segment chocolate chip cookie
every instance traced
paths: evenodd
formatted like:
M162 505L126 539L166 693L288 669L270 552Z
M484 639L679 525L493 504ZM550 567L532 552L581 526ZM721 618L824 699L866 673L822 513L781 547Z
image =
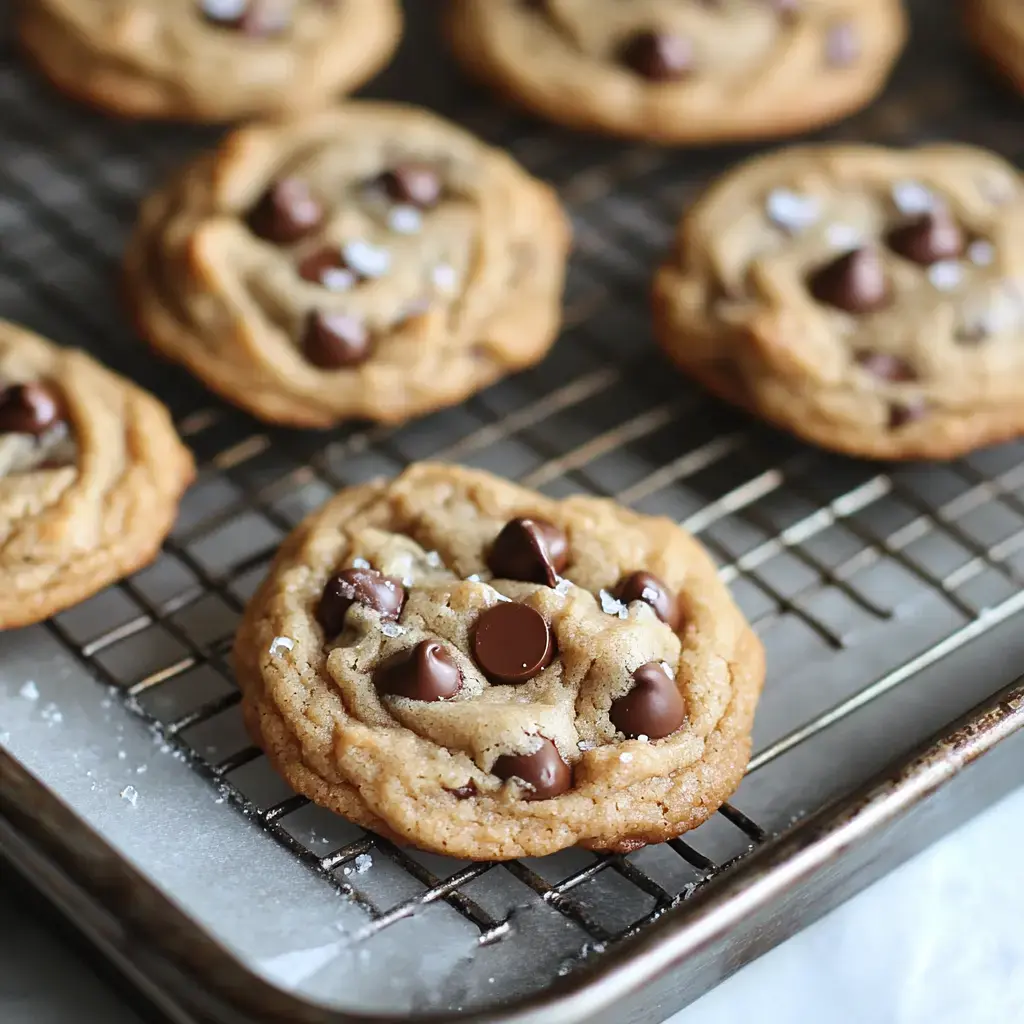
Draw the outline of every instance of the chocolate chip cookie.
M219 122L261 115L290 115L321 106L370 78L391 56L402 32L399 0L173 0L34 0L21 5L20 35L28 53L58 88L75 98L125 116Z
M390 482L377 482L345 490L303 523L285 542L266 580L248 608L234 647L247 723L275 766L296 790L365 827L424 849L484 861L545 854L576 844L621 852L677 835L703 822L739 784L748 758L750 729L763 676L763 651L699 545L671 521L635 514L609 501L577 496L558 502L476 470L420 463Z
M428 111L392 104L353 102L296 122L243 129L187 169L143 206L139 227L127 256L128 291L141 331L157 348L185 364L213 388L263 419L305 426L324 426L353 417L392 423L460 401L503 375L539 361L558 333L569 224L552 190L525 173L510 157Z
M609 0L450 0L449 27L456 54L473 73L543 116L571 126L668 143L757 138L796 133L837 119L867 104L882 87L905 39L907 22L899 0Z
M60 348L12 324L0 322L0 630L36 623L80 601L151 560L174 520L179 498L193 476L193 460L178 439L165 408L150 395L96 363L82 352Z
M1024 94L1024 4L1019 0L966 0L966 15L968 30L976 45L995 66L1020 92Z
M903 151L861 146L801 147L755 159L728 173L684 217L674 250L655 282L655 321L660 341L671 359L714 392L818 444L857 455L886 459L947 458L1024 433L1024 175L1000 157L965 145L939 145Z

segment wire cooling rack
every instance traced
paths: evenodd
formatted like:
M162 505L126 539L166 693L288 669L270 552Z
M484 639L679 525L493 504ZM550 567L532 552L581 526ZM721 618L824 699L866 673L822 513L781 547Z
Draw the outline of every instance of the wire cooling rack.
M1024 662L1024 443L1010 443L944 466L866 464L815 451L719 404L668 370L650 340L647 285L680 211L702 183L750 149L680 152L594 140L540 125L470 93L443 62L429 4L415 9L402 55L373 93L432 105L493 140L558 187L577 231L562 340L539 368L498 384L460 406L397 429L356 425L324 433L273 431L218 401L178 370L159 362L133 337L116 296L118 260L139 199L187 155L215 139L210 131L113 122L61 101L25 70L8 42L0 59L4 159L0 166L0 314L64 343L80 345L165 398L202 468L172 535L154 565L39 628L0 636L0 740L10 753L257 974L316 1003L355 1012L455 1011L499 1006L553 983L701 892L711 880L735 873L748 852L855 787L1013 678ZM392 473L425 456L497 471L554 496L580 492L611 496L644 512L671 515L701 538L766 645L770 672L755 731L755 755L745 784L713 820L684 838L621 857L578 851L500 865L472 864L403 849L317 809L288 791L244 734L228 654L238 616L283 535L338 488ZM993 84L963 51L953 17L921 0L915 51L880 104L825 137L902 143L949 136L990 146L1022 162L1021 105ZM203 853L214 834L228 845Z

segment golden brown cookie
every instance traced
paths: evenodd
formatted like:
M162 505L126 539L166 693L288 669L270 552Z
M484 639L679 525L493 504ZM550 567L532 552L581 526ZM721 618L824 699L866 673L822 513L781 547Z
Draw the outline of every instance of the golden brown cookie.
M763 678L763 651L701 547L672 521L636 514L609 501L583 497L555 501L482 472L437 464L418 464L392 480L346 489L302 524L286 541L245 615L234 653L250 730L294 789L363 826L427 850L484 861L547 854L570 845L624 851L675 836L704 822L739 784L747 762L754 709Z
M179 498L193 477L193 459L178 439L166 410L155 398L78 351L61 348L14 325L0 321L0 630L36 623L84 599L152 560L175 518Z
M882 88L906 37L906 20L900 0L630 0L450 0L448 23L456 54L467 68L505 94L553 121L612 134L670 143L759 138L790 134L834 121L866 105Z
M966 0L966 18L968 31L978 48L1015 87L1019 92L1024 93L1024 4L1017 0Z
M822 446L872 458L947 458L1024 433L1024 175L1000 157L968 146L940 145L905 151L855 145L800 147L760 157L735 168L709 190L684 217L673 252L656 277L654 292L656 331L669 358L717 394Z
M24 48L55 85L72 97L125 116L223 122L261 115L292 115L322 106L366 81L388 61L400 38L402 22L399 0L86 0L30 0L21 5L19 28Z
M354 417L393 423L460 401L509 372L532 365L545 354L558 332L569 226L553 192L500 151L426 110L392 104L353 102L296 122L241 129L145 203L126 258L127 292L142 334L164 353L183 363L217 391L265 420L321 427Z

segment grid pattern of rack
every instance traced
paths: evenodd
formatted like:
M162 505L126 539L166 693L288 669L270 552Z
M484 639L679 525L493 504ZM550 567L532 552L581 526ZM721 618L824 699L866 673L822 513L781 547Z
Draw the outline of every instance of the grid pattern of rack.
M183 155L213 138L207 131L147 127L103 120L60 102L22 69L9 45L0 57L0 98L6 149L0 172L0 312L63 342L81 345L166 398L203 469L172 536L154 565L46 626L204 776L237 806L366 911L361 942L441 901L477 928L481 947L513 933L523 886L570 925L569 956L596 950L652 920L786 822L753 791L685 840L621 857L576 852L501 866L460 863L399 848L321 813L284 789L242 731L227 652L238 615L282 536L337 488L397 470L417 457L445 458L498 471L555 496L576 491L612 496L643 511L671 515L701 537L768 647L771 671L757 731L752 775L908 679L913 671L1020 610L1024 585L1024 443L1011 443L943 467L867 465L817 452L724 408L666 370L650 341L645 311L646 284L680 209L699 184L729 160L720 153L681 154L565 136L482 102L453 102L459 86L447 74L424 75L424 90L402 89L426 34L417 32L379 92L420 96L512 150L528 167L557 184L576 224L577 248L568 286L565 336L542 367L491 388L462 406L399 429L351 427L322 434L269 431L148 355L131 334L114 297L117 260L138 199ZM987 100L987 115L952 126L960 135L1004 150L1019 111L965 62L942 63L941 51L956 44L948 23L937 17L924 33L930 63L905 69L887 100L834 135L907 140L932 134L953 88ZM811 689L809 679L824 670L831 685Z

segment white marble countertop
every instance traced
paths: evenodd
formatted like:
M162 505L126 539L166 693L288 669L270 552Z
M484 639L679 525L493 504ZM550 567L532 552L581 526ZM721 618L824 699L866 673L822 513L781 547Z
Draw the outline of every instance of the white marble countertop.
M751 965L670 1021L675 1024L1024 1024L1024 793L1022 789L783 945ZM0 1020L6 1024L141 1024L140 1018L91 970L82 957L21 905L9 903L0 884Z

